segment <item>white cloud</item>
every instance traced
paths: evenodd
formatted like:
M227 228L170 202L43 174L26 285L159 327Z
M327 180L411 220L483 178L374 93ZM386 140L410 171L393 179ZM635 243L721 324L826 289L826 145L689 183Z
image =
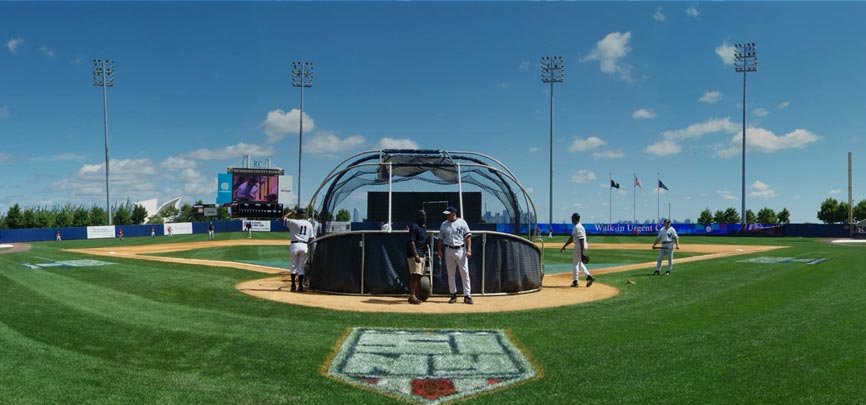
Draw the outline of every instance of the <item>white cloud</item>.
M539 151L540 151L540 147L532 146L534 147L530 147L529 150L530 153L535 153Z
M161 167L168 170L177 170L192 169L196 167L197 165L195 161L187 159L181 156L176 156L172 157L169 157L159 164Z
M630 82L634 81L631 75L631 66L622 64L622 59L632 50L628 45L631 36L631 32L622 33L614 31L598 42L588 55L580 59L581 63L591 60L599 60L601 71L607 74L618 74L621 79Z
M603 140L597 137L592 136L586 139L575 138L569 148L569 151L574 152L581 152L591 150L597 148L606 144Z
M662 22L666 21L666 17L662 12L662 7L658 7L652 18L656 21Z
M777 107L780 109L784 109L788 107L790 105L790 101L786 101L779 103Z
M307 141L304 147L304 152L319 157L330 157L342 155L346 152L357 148L363 145L365 141L365 137L358 135L350 136L342 140L331 131L320 131Z
M655 118L655 114L652 110L644 109L637 109L639 110L635 110L632 114L632 118L637 119L650 119Z
M527 187L526 190L526 192L531 194L534 193L534 188L532 187Z
M746 142L748 150L755 150L760 152L771 153L781 150L796 148L803 148L807 145L821 139L821 137L807 130L801 129L797 129L784 135L778 136L768 130L761 128L748 128L747 133ZM732 144L742 145L742 133L740 132L731 139Z
M19 49L20 49L24 42L25 42L23 38L15 37L16 38L11 38L6 44L7 49L13 54L17 54Z
M644 152L655 155L659 156L663 156L675 154L681 152L681 148L678 144L671 140L667 139L657 142L648 146L644 150Z
M593 153L593 157L597 159L611 159L620 158L624 157L624 152L620 150L608 150L604 151L598 152Z
M418 144L414 141L408 138L404 139L395 139L387 137L383 137L379 142L376 149L419 149Z
M9 154L4 152L0 152L0 163L3 163L8 162L12 160L12 156Z
M33 158L33 161L42 162L72 161L81 161L85 160L86 156L85 155L69 153L62 153L54 155L42 156Z
M10 115L9 107L7 106L4 106L0 107L0 119L4 119L9 117Z
M717 190L717 194L726 200L738 200L738 197L734 195L730 192L725 190Z
M711 118L706 121L707 122L693 124L686 128L675 130L668 130L663 132L662 136L667 139L686 139L699 138L702 136L710 133L721 132L733 133L737 131L737 126L731 122L730 117L723 118L725 119Z
M243 157L244 155L261 156L272 156L275 152L274 148L270 146L263 146L252 144L247 144L242 142L236 145L230 145L220 149L200 149L186 154L185 157L198 160L210 160L225 159Z
M571 181L575 183L586 183L593 180L597 178L596 174L592 171L580 169L571 177Z
M294 109L287 112L280 109L269 111L265 120L262 124L266 134L268 143L276 142L282 139L289 134L295 134L299 133L300 125L300 110ZM304 132L311 132L316 128L314 120L304 113L303 118Z
M54 58L55 56L55 51L47 46L44 45L40 47L40 50L46 57L50 58Z
M507 89L511 88L512 85L511 82L502 82L497 85L497 87L500 89Z
M776 196L776 192L773 190L766 184L758 180L756 180L751 186L749 195L750 197L765 198L771 198Z
M724 64L729 65L733 65L735 58L735 47L726 43L724 43L715 48L716 54L720 57Z
M751 113L753 115L757 117L766 117L769 113L769 111L764 108L758 108L754 109Z
M722 94L718 91L707 91L704 95L699 98L699 102L713 104L717 102L722 99Z
M531 66L531 63L528 61L523 61L518 65L518 69L522 71L528 71Z
M837 195L841 194L841 190L837 189L833 189L828 193L831 195Z
M696 7L692 6L685 10L685 12L688 16L692 18L696 18L700 16L700 12Z

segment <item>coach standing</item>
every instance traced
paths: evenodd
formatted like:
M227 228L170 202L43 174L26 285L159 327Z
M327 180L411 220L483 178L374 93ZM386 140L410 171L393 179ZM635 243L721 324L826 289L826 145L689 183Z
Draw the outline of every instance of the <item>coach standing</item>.
M675 244L676 249L680 249L678 238L678 235L675 229L671 227L671 223L669 219L664 219L664 227L660 230L658 235L653 244L652 248L655 249L658 243L660 242L661 246L657 261L657 266L653 275L659 275L663 259L667 256L668 264L668 268L664 275L670 275L673 264L673 248Z
M583 258L586 254L588 247L585 228L580 222L580 213L574 212L571 218L573 226L572 233L569 238L561 248L559 253L563 253L567 246L574 242L572 266L573 280L571 287L578 287L579 274L582 272L586 275L586 286L590 287L595 280L584 263Z
M440 258L444 258L447 268L449 290L451 297L448 303L456 303L456 291L455 268L459 268L463 287L464 299L464 304L473 304L468 267L468 261L472 254L471 249L471 232L465 220L457 217L457 208L450 206L442 213L447 216L440 228L438 247L438 254Z

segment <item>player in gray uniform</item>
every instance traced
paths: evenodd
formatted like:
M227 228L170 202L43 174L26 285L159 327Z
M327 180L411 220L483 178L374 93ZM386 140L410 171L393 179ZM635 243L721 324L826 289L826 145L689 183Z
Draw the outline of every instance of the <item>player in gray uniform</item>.
M448 303L456 303L456 294L455 269L459 268L463 287L464 303L473 305L468 267L468 261L472 254L471 247L471 232L465 220L457 217L457 208L450 206L442 213L447 216L440 228L438 247L438 256L444 259L447 267L449 290L451 297Z
M291 235L291 243L289 251L291 258L291 291L304 292L304 275L307 256L309 250L308 245L315 240L315 236L314 227L310 221L305 218L305 213L303 208L296 211L291 211L283 217L283 224L288 228ZM294 215L297 219L289 219ZM296 277L298 282L298 287L296 287Z
M675 229L671 227L671 223L669 219L664 219L664 227L659 231L658 235L653 244L652 248L655 249L658 243L661 242L661 246L658 257L656 270L652 275L659 275L662 264L663 258L667 257L668 263L668 268L664 275L670 275L673 264L673 250L674 244L676 249L680 249L678 238L678 235Z
M565 249L570 243L574 242L573 257L573 281L570 287L578 287L579 275L582 271L586 276L587 287L590 287L595 280L590 273L582 260L583 255L585 255L588 248L585 229L580 222L580 213L574 212L571 219L574 226L572 233L569 238L561 248L559 252L563 253Z

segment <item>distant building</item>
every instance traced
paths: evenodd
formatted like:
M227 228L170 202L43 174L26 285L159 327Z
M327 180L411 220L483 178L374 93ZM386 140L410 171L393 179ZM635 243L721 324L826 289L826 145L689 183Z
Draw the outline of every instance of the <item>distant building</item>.
M180 211L180 203L183 197L175 197L158 206L158 199L153 199L137 202L134 204L143 206L147 212L147 216L145 219L145 223L158 214L159 214L166 208L171 206ZM170 222L174 219L173 215L172 217L165 218L165 222Z

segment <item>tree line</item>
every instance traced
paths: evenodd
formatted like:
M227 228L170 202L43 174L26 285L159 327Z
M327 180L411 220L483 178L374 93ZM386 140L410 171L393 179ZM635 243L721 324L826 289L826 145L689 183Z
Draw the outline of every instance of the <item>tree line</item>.
M823 201L817 214L817 218L824 223L848 223L848 213L850 205L846 202L840 202L832 198L828 198ZM853 219L855 223L866 219L866 198L854 206L853 211Z
M773 224L786 224L790 223L790 213L785 207L777 213L772 208L764 207L759 210L756 215L751 209L746 210L746 223ZM702 211L699 216L697 222L701 224L737 224L741 223L741 217L738 211L731 207L724 210L718 210L713 213L708 208Z
M108 218L104 208L96 205L89 207L68 204L63 206L55 206L50 208L46 206L22 208L17 202L7 210L5 214L0 214L0 229L58 228L96 226L108 225ZM174 222L199 222L211 220L231 220L228 209L224 207L219 207L217 218L205 217L194 205L184 204L180 210L172 206L165 208L147 221L147 211L143 206L126 201L125 203L115 204L112 208L112 225L134 225L149 224L161 224L167 221ZM203 205L202 201L198 200L195 205Z

